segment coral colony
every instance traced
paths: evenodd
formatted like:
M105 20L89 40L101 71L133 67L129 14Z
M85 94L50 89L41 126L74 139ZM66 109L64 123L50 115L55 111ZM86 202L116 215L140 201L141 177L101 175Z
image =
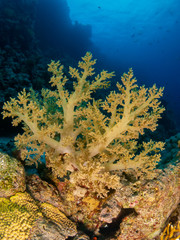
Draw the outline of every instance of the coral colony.
M139 87L131 69L121 77L121 82L116 84L118 90L109 93L105 99L95 99L91 96L96 90L108 88L110 79L114 76L114 72L110 73L104 70L95 76L94 66L96 62L92 57L91 53L87 52L76 68L69 67L69 71L66 76L63 72L64 68L59 61L48 64L48 70L52 75L50 82L53 89L42 89L41 95L31 88L28 93L25 89L18 94L17 98L12 98L3 105L3 118L12 117L12 125L16 126L21 123L23 127L23 133L16 136L15 141L16 146L19 150L20 156L29 166L34 164L39 167L38 163L44 157L48 173L44 173L56 187L43 180L38 175L26 176L26 185L24 169L22 173L23 190L27 187L36 201L32 199L28 193L18 193L13 197L7 199L3 196L11 196L12 191L16 192L17 184L15 179L8 183L13 186L7 192L7 181L2 181L4 188L4 194L1 199L0 208L3 217L0 228L2 236L19 235L20 218L17 226L13 227L10 235L6 225L10 215L13 219L17 210L20 216L25 210L24 219L26 229L21 239L26 239L27 235L32 234L35 225L41 227L39 220L43 215L46 220L41 220L43 225L48 219L57 226L63 240L70 236L76 235L75 239L90 239L83 233L77 232L76 224L81 221L85 227L94 234L99 235L104 223L111 224L114 220L118 221L118 228L112 235L116 234L118 240L135 239L152 239L161 233L166 221L178 205L178 177L179 166L170 166L163 171L155 168L161 159L160 151L164 149L164 143L151 140L144 142L142 136L147 128L152 131L156 130L157 122L164 110L159 99L163 93L163 88L157 89L156 84L149 88ZM13 168L9 171L16 175L17 171L10 162L19 161L2 154L1 160L3 169ZM164 240L171 231L173 236L177 235L179 225L172 226L168 225L160 237ZM130 215L126 217L129 210L133 210ZM5 175L11 180L11 175ZM107 90L103 90L104 95Z
M68 173L69 178L67 181L70 190L68 194L74 193L78 195L95 195L100 198L106 197L110 189L116 189L119 185L119 177L113 172L116 170L132 168L140 175L146 174L148 176L152 175L153 171L160 159L159 150L163 149L163 143L154 141L144 142L138 145L139 134L144 134L144 129L156 130L157 125L157 121L164 110L158 99L162 96L163 88L158 89L155 85L148 89L143 86L138 87L131 68L128 73L124 73L121 79L122 84L117 83L117 91L111 91L104 101L100 100L96 100L91 97L92 93L98 89L108 87L110 79L114 76L114 72L109 73L104 70L95 76L94 67L96 60L92 60L92 54L87 52L78 65L78 69L69 67L69 75L72 80L73 89L70 93L66 88L66 83L70 80L63 74L63 66L58 62L52 61L49 65L48 71L52 73L50 82L54 90L46 89L42 89L41 96L37 95L33 90L27 93L25 89L19 93L17 99L13 98L8 102L4 104L3 118L12 117L12 126L16 126L23 121L24 134L18 134L15 139L16 145L20 150L22 159L27 159L29 164L36 163L45 152L46 162L46 166L52 169L53 177L65 177Z

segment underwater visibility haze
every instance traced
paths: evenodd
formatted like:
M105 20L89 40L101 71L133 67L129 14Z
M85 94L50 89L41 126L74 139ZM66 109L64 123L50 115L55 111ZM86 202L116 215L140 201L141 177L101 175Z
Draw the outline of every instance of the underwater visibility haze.
M11 240L59 239L64 240L165 240L180 240L179 202L180 190L179 186L180 178L180 93L180 0L9 0L0 0L0 239Z
M98 59L97 63L100 69L104 69L115 71L116 76L112 82L112 90L115 85L114 81L119 81L122 74L132 68L139 82L149 87L156 83L158 87L165 87L163 99L166 101L163 103L167 109L166 114L178 130L180 125L180 109L179 105L180 99L180 81L179 77L180 61L180 0L152 0L148 1L144 0L121 0L115 1L103 0L15 0L0 0L0 14L1 18L0 31L1 36L0 43L0 48L6 52L1 52L2 71L1 76L6 80L1 82L2 98L0 98L0 105L11 96L10 91L14 95L22 88L32 86L39 89L44 85L48 85L48 77L45 72L47 64L53 59L55 60L60 59L64 65L74 61L74 65L88 51L92 52L93 56ZM16 64L12 63L16 60Z
M180 75L179 77L180 62L180 0L152 0L148 1L144 0L120 0L116 1L104 0L75 0L67 0L70 10L70 16L72 21L90 25L92 30L92 34L91 38L93 42L98 48L107 58L111 63L113 68L121 73L132 67L139 82L149 86L155 83L159 86L165 86L164 96L170 107L173 112L172 116L176 122L177 126L180 127Z

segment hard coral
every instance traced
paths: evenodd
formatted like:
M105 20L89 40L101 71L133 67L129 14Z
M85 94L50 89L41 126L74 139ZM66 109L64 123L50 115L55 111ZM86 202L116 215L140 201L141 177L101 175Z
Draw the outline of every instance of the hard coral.
M42 234L46 234L47 229L53 231L48 235L50 240L52 235L53 237L53 233L58 233L59 239L65 240L69 236L73 236L77 234L76 226L73 222L68 219L59 209L48 203L39 203L34 201L29 194L25 192L23 193L20 192L9 198L0 198L0 239L5 240L9 239L14 240L18 239L21 240L31 239L31 235ZM43 230L41 225L44 225ZM58 231L55 231L57 227ZM57 238L51 238L56 240Z
M35 222L39 217L40 219L41 214L38 210L38 208L35 204L32 199L30 199L29 195L25 193L19 193L21 194L17 194L9 199L4 198L0 198L0 239L5 240L9 239L14 240L18 239L20 240L24 240L28 239L31 230L35 224Z
M71 172L70 179L71 188L75 188L79 185L102 197L106 196L110 188L116 189L119 182L118 177L114 175L112 176L110 172L114 170L132 168L141 174L145 173L152 176L152 171L160 159L159 150L163 149L163 142L156 143L152 141L138 145L138 139L140 134L144 134L144 129L156 130L157 122L164 109L158 100L162 95L163 89L158 90L155 85L151 88L139 87L131 69L121 77L122 85L117 83L118 92L112 91L107 97L105 101L92 99L91 94L98 89L107 87L109 84L108 80L114 76L113 72L109 73L104 70L94 78L94 65L97 61L92 59L92 54L87 52L78 65L79 69L69 67L69 74L73 82L73 89L71 92L66 89L68 79L63 72L63 66L58 62L52 61L48 69L52 74L50 82L55 91L43 88L41 96L38 95L33 91L27 93L25 89L19 93L17 99L13 98L8 102L4 104L3 117L13 117L12 125L17 126L20 122L24 122L23 133L15 138L17 147L21 149L21 155L23 159L28 159L30 164L36 163L45 152L46 158L46 165L51 168L55 176L65 176L69 170ZM82 186L81 180L87 180L88 186ZM112 185L109 185L105 179L109 179ZM96 174L92 171L96 167ZM87 167L90 170L88 175Z
M77 232L76 225L71 221L56 207L48 203L41 203L40 206L41 210L45 216L57 225L60 229L64 236L65 234L66 238L68 236L72 236L76 235Z

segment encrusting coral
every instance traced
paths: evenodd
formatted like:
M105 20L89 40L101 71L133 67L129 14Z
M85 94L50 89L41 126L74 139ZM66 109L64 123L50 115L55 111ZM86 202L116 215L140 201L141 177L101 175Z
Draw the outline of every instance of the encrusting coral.
M72 236L76 235L77 232L76 225L71 221L56 207L48 203L41 203L40 206L41 210L45 216L53 222L57 224L57 225L60 229L62 233L63 233L67 236Z
M73 88L72 92L66 89L68 79L63 72L63 66L58 62L52 61L49 65L48 71L52 73L50 82L54 90L42 89L41 96L36 93L32 90L28 93L25 89L19 93L17 99L13 98L4 104L3 118L12 117L12 123L14 127L23 122L23 127L24 133L18 135L15 139L16 145L21 151L21 156L23 160L28 159L30 164L36 163L40 161L40 157L45 154L46 160L46 167L51 168L55 177L61 177L66 176L70 171L69 178L69 195L74 192L78 195L77 191L79 186L85 197L90 193L101 198L106 197L110 189L116 189L119 185L119 177L111 172L115 170L133 168L139 175L146 174L148 178L153 175L153 170L160 159L159 151L163 149L163 143L153 141L138 143L139 135L144 133L144 129L156 130L157 125L157 121L164 110L158 99L162 96L163 88L158 89L155 85L148 89L143 86L138 87L131 68L128 73L124 73L121 79L122 85L117 83L118 92L111 91L104 101L100 100L96 100L91 97L92 93L101 88L106 88L109 84L108 80L114 76L113 72L109 73L104 70L94 77L95 72L93 67L97 61L92 59L92 54L87 52L78 65L78 69L69 67L69 75L72 80Z
M48 203L41 203L35 202L33 198L29 194L25 192L19 192L9 198L0 198L0 239L5 240L11 239L12 240L20 239L23 240L31 239L30 235L32 232L36 233L36 227L40 224L39 220L46 220L46 224L44 224L44 228L48 228L48 223L49 221L56 225L53 226L58 228L59 239L65 239L69 236L74 236L77 232L75 223L71 221L56 207Z
M17 193L17 194L13 196L9 199L4 198L0 198L0 239L4 240L9 239L15 240L18 239L24 240L28 239L31 230L35 224L36 220L42 216L35 203L30 197L28 194L24 193Z

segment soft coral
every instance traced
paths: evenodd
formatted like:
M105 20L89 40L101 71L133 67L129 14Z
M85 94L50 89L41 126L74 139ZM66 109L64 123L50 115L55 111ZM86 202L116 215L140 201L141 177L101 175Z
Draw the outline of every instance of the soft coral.
M69 74L73 80L73 91L69 92L66 88L66 84L68 79L63 73L63 66L58 62L52 61L48 69L52 74L50 82L54 90L43 89L41 97L37 95L32 90L30 94L24 90L18 94L18 98L10 101L4 104L3 117L13 117L12 124L17 126L21 121L25 123L24 128L24 133L15 138L17 147L21 149L23 159L28 158L31 164L36 163L42 154L46 153L46 161L47 167L51 167L56 176L62 176L66 175L68 170L74 172L71 176L74 184L85 178L89 179L89 186L94 186L94 192L104 193L104 188L117 187L117 178L109 174L110 171L119 169L128 168L140 169L145 172L151 172L161 157L157 154L158 150L163 148L163 142L156 143L152 141L148 143L143 143L139 149L138 142L139 134L143 134L145 129L155 130L157 125L157 121L164 110L160 105L158 98L162 96L163 88L157 89L155 85L152 88L138 87L131 68L128 73L124 73L121 79L124 85L117 84L118 92L112 91L107 97L105 101L95 100L91 98L91 93L100 88L108 87L108 80L114 76L113 72L109 73L104 70L93 79L94 71L93 67L97 60L92 60L92 54L87 52L78 65L79 69L69 67ZM87 168L93 168L97 168L95 176L93 172L88 177ZM107 179L112 182L110 187L106 182Z

